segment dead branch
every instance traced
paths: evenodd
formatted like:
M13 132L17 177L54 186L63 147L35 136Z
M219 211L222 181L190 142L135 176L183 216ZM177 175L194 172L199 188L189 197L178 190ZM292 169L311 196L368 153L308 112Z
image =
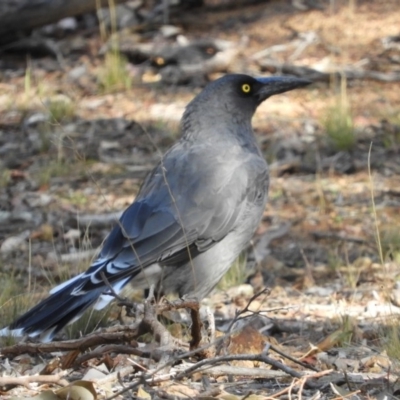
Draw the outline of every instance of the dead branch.
M303 362L283 352L278 348L275 346L271 344L269 344L269 349L273 350L274 352L287 359L305 368L310 369L318 373L320 372L317 368L313 367L313 366Z
M158 74L156 79L168 84L180 84L211 73L228 71L238 57L241 47L234 43L210 38L210 39L198 41L194 40L184 44L180 43L176 43L169 45L165 44L143 43L133 43L129 41L121 43L120 50L127 58L132 59L138 58L150 61L158 66L155 70ZM186 55L191 52L199 55L199 59L195 62ZM114 44L111 40L101 51L104 52ZM207 47L213 54L207 53L204 47Z
M64 351L79 350L82 352L91 347L107 344L120 343L131 343L132 348L136 348L137 344L134 340L137 335L137 329L130 327L126 327L123 331L110 333L106 332L94 333L85 337L73 340L58 341L47 343L20 343L12 346L1 348L0 354L9 357L13 357L17 355L25 353L34 354L48 353L58 351ZM136 349L140 356L144 353Z
M121 379L126 376L133 372L135 370L135 366L128 366L111 373L110 373L103 378L96 380L96 384L99 386L112 382L116 381L119 379Z
M254 368L240 367L228 365L220 365L218 366L209 366L202 368L200 368L198 372L203 372L209 375L218 376L226 375L239 376L244 376L256 378L263 378L267 379L280 378L287 376L285 372L268 369L260 368Z
M76 359L73 365L75 368L86 362L91 359L100 357L112 352L120 354L132 354L138 356L152 359L157 362L160 361L164 353L155 348L152 352L145 351L126 345L118 345L114 344L112 345L100 346L94 350L90 352L84 354ZM145 357L149 355L151 357Z
M108 0L71 0L67 1L61 0L32 0L20 2L18 7L0 15L0 43L6 43L14 40L21 36L21 32L29 31L35 28L56 22L63 18L75 16L94 11L99 4L103 7L108 7L109 3ZM114 0L116 4L125 2L128 0Z
M154 334L155 338L160 344L161 347L171 347L174 342L176 341L165 327L158 321L157 316L157 311L155 303L154 292L154 286L151 286L149 294L147 298L144 303L144 316L138 327L138 336L139 336L150 331Z
M172 361L170 360L155 370L150 373L144 374L135 382L109 397L105 400L111 400L127 392L135 389L145 380L148 384L155 385L162 381L174 379L179 380L187 377L201 369L203 372L205 367L211 366L215 368L215 364L226 362L239 360L263 362L270 365L275 368L282 371L287 374L296 378L301 378L305 375L298 372L289 367L286 366L278 361L274 360L262 353L263 354L240 354L223 356L202 360L174 376L169 375L158 378L154 377L158 372L164 369L171 364ZM321 385L312 381L307 380L306 386L314 389L320 387ZM193 354L197 351L193 351L175 358L174 359L174 363L179 359L187 358L189 353Z
M203 76L207 74L218 72L227 72L237 57L239 52L239 48L229 48L218 52L210 59L194 64L184 64L177 66L168 66L160 70L162 81L169 84L180 84L199 76Z
M352 242L362 244L367 244L368 242L367 240L362 238L349 236L334 232L314 231L313 231L309 233L317 239L331 239L338 240L346 242Z
M231 331L234 325L240 318L240 316L250 311L249 308L253 301L259 297L264 294L269 294L271 289L267 288L263 288L260 292L254 294L248 301L245 307L241 310L237 310L235 316L231 322L227 330L228 334Z
M258 61L262 71L267 71L275 73L277 72L285 74L290 74L311 80L317 82L330 82L332 78L340 79L344 76L347 80L366 79L384 82L395 82L400 81L400 73L396 72L387 73L376 71L370 71L353 68L345 67L341 70L329 72L321 72L309 67L302 66L298 66L268 59L269 60L262 60Z
M275 368L284 372L289 375L297 378L301 378L304 374L302 374L285 365L280 362L273 359L262 353L263 354L237 354L221 356L210 359L201 360L175 376L176 379L181 379L189 376L196 371L204 366L218 364L224 362L243 360L246 361L256 361L263 362Z
M63 378L67 373L65 370L55 375L44 375L22 376L16 377L6 376L0 377L0 387L11 385L22 385L29 388L29 383L49 383L56 384L62 386L66 386L70 383Z
M167 311L182 309L190 309L192 322L191 331L192 339L190 343L190 348L194 349L199 347L202 338L201 333L202 324L200 316L200 305L198 301L193 299L181 299L171 302L167 301L161 304L153 304L153 298L149 295L144 304L144 317L138 328L139 331L138 336L149 331L154 333L161 346L167 346L174 342L175 344L179 341L175 338L173 338L163 325L157 320L157 315ZM119 304L128 307L133 307L132 303L119 298L116 294L111 292L110 294L115 296L119 300Z

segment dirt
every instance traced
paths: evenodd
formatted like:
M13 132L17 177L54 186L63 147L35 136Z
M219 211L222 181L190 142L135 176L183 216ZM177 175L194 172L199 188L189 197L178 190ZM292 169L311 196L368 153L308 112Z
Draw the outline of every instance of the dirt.
M400 237L397 232L400 221L400 83L360 79L346 82L346 97L354 124L355 142L349 149L339 150L327 135L324 122L344 93L339 82L313 84L309 89L289 93L271 98L260 107L254 119L254 126L271 169L270 199L261 225L248 252L247 282L253 285L253 291L266 284L271 292L257 299L256 309L266 310L269 337L279 341L284 351L292 351L302 358L312 345L319 343L329 357L340 353L341 346L367 346L386 356L388 352L386 330L398 316L396 281L400 270ZM173 86L135 82L136 65L128 65L135 81L130 89L101 94L96 79L105 59L98 53L104 43L97 32L87 36L81 51L68 51L62 69L52 57L26 57L19 54L8 55L1 64L0 95L0 281L4 286L10 275L14 276L22 292L33 287L40 297L55 283L86 268L112 226L112 219L101 218L99 223L82 222L94 216L120 212L133 200L142 179L179 134L178 122L185 105L201 88L194 85ZM303 66L354 67L384 72L399 71L400 48L385 49L381 41L386 37L399 35L400 8L397 0L319 2L326 8L300 11L289 1L275 1L232 10L188 12L177 19L187 38L220 38L241 44L240 56L227 72L262 73L252 56L265 48L294 42L301 33L314 31L319 39L293 58L295 45L273 55L277 60ZM246 303L250 296L234 289L217 289L206 302L219 312L219 327L234 316L237 307ZM49 101L61 92L73 106L73 116L60 122L48 122ZM312 354L307 361L323 369L335 367L333 361ZM83 33L79 31L64 35L62 43L68 47ZM78 262L64 262L61 257L88 251ZM70 75L76 66L85 66L85 71L77 80ZM393 354L389 354L391 369L398 371ZM358 359L347 350L339 358ZM334 332L342 332L342 340L331 339ZM378 362L375 372L389 371ZM0 320L6 321L9 315L5 310ZM4 303L0 315L9 300L0 297ZM359 365L354 371L368 369Z

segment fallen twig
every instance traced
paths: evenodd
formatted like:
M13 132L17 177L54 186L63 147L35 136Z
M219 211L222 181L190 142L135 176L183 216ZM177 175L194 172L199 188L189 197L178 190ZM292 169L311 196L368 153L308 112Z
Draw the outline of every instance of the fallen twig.
M236 311L235 317L232 320L226 332L230 332L235 323L239 320L239 317L245 313L250 311L254 313L253 311L249 310L249 308L252 302L259 297L264 294L269 294L271 289L267 288L263 288L260 292L254 294L248 301L246 305L243 309Z
M296 378L302 378L304 375L267 356L264 354L240 354L223 356L202 360L195 364L194 364L178 374L174 375L172 373L165 376L155 378L155 375L160 371L171 365L171 362L175 362L179 359L188 358L190 353L195 354L196 350L177 357L175 357L173 361L170 360L151 373L142 374L139 379L135 382L107 398L104 400L111 400L127 392L136 389L144 380L149 384L157 384L162 381L174 379L178 380L189 376L193 373L208 366L214 367L217 363L241 360L250 361L257 361L266 363L286 373L287 374ZM320 387L320 385L313 382L307 381L307 386L314 389Z
M7 376L0 377L0 387L11 385L22 385L28 388L30 383L49 383L56 384L62 386L68 386L69 382L62 378L67 374L66 370L54 375L41 375L21 376L17 377Z
M105 344L122 343L130 343L133 349L138 346L134 340L137 335L136 329L131 327L125 327L122 331L116 332L106 332L94 333L79 339L62 341L58 341L46 343L18 343L18 344L0 349L0 354L8 357L26 353L33 354L48 353L58 351L64 351L79 350L82 352L91 347ZM141 352L137 349L138 352Z
M311 365L310 365L299 360L294 358L291 356L283 352L278 348L275 346L271 344L269 344L269 349L273 350L274 352L291 361L305 368L310 369L316 372L317 373L319 373L319 370Z
M317 239L330 239L339 240L347 242L352 242L361 244L365 244L369 242L365 239L358 237L349 236L334 232L314 231L313 231L309 233Z
M333 76L339 79L344 77L348 80L363 79L367 79L385 82L395 82L400 81L400 73L396 72L387 73L376 71L370 71L346 67L330 72L322 72L312 68L304 66L298 66L269 59L267 60L259 60L258 63L263 71L277 72L285 74L289 74L308 79L312 81L330 82Z
M259 354L235 354L216 357L212 359L208 359L202 360L193 365L189 367L185 370L175 376L176 379L181 379L185 377L189 376L203 366L217 364L224 362L243 360L246 361L256 361L263 362L272 366L284 372L289 375L294 377L299 378L304 375L285 365L280 362L269 357L263 353Z
M135 370L135 366L128 366L111 373L110 373L103 378L96 380L96 385L100 386L108 383L113 382L126 376L133 372Z
M248 377L270 379L283 377L288 375L285 372L262 368L254 368L240 367L229 365L221 365L217 366L207 366L203 368L200 368L198 372L203 372L209 375L218 376L222 375L241 376L246 376Z
M77 358L74 362L74 366L77 367L83 363L91 359L102 356L108 353L114 352L120 354L131 354L142 357L146 358L150 358L157 362L160 361L164 353L163 351L156 349L150 352L148 351L144 351L140 349L125 345L120 345L115 344L111 345L101 346L90 352L84 354Z
M233 327L237 321L245 318L249 316L242 316L244 313L249 312L252 314L259 314L259 312L255 312L249 309L250 306L253 301L257 298L263 294L268 293L271 291L267 288L263 288L260 292L256 293L251 297L246 305L243 309L239 310L236 311L235 316L230 323L226 331L227 335L220 340L218 344L216 344L216 350L215 354L217 355L221 354L222 348L223 350L226 346L227 340L232 332Z
M143 318L138 327L138 336L139 336L150 331L154 334L155 339L159 342L161 347L171 347L177 341L162 324L158 321L157 316L157 308L155 304L154 290L154 286L151 286L148 296L144 303L144 314Z

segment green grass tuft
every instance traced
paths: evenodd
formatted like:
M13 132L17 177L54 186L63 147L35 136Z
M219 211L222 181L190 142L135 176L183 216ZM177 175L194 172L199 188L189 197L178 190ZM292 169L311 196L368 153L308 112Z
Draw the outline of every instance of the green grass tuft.
M0 294L0 328L7 326L19 316L29 309L32 305L39 301L32 291L28 292L21 292L21 282L13 275L9 273L0 273L0 285L1 289ZM9 336L0 337L0 346L8 346L16 343L16 338Z
M399 330L400 322L398 316L392 315L386 324L381 324L379 328L378 327L379 333L379 337L383 342L383 346L386 351L387 355L391 358L396 360L400 359L400 339Z
M383 257L385 260L390 258L396 262L400 262L400 232L398 228L394 226L390 226L380 232Z
M65 120L71 119L75 114L75 103L71 99L66 96L58 95L51 98L46 101L46 108L49 113L50 117L50 123L54 124L59 123L65 122Z
M340 90L340 94L336 97L335 102L328 110L323 122L326 133L329 139L336 149L342 151L347 151L353 149L356 143L356 138L352 113L350 105L348 100L346 88L346 80L342 78Z
M328 137L337 150L343 151L350 150L356 145L356 138L354 129L353 120L350 109L345 105L338 103L329 109L328 114L325 120L325 129Z
M111 305L101 310L97 311L92 308L88 309L77 321L67 326L64 330L66 334L68 339L75 339L91 333L99 328L108 326L108 322L113 306Z
M125 57L121 55L118 50L112 50L105 55L104 66L102 67L98 76L98 80L101 91L105 93L115 92L117 91L126 90L130 88L132 83L132 79L129 75L127 67L127 61Z
M222 290L226 290L232 287L234 287L244 283L248 275L247 270L247 261L246 252L238 257L231 267L218 284L218 288Z
M0 188L6 187L10 181L11 179L11 171L8 169L4 168L0 168Z

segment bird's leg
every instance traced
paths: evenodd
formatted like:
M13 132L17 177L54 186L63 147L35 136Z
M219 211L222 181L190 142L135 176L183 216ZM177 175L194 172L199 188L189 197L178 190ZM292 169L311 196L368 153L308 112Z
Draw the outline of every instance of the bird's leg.
M202 338L201 332L202 324L200 317L200 306L198 302L197 301L197 305L190 308L192 321L191 332L192 339L190 342L190 350L192 350L198 348L201 342Z
M185 308L190 309L191 321L192 319L191 332L192 339L190 342L190 349L192 350L198 348L202 340L202 336L201 331L203 325L201 321L200 312L200 304L198 300L194 298L191 299L187 298L183 298L173 301L166 300L163 304L159 306L158 311L160 313L174 309L175 310Z

